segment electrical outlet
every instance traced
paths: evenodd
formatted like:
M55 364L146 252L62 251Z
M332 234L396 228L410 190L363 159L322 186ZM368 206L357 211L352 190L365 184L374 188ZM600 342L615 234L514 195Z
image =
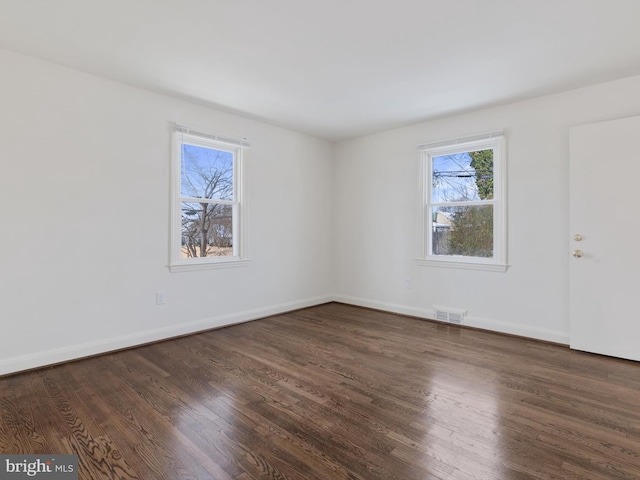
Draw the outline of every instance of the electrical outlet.
M156 294L156 305L164 305L166 302L166 292L164 291L157 291Z
M405 281L405 288L407 289L411 289L412 287L412 282L411 278L406 278Z

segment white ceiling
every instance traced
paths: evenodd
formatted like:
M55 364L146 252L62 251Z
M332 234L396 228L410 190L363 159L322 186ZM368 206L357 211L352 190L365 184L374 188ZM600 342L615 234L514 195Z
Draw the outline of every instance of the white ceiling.
M0 0L0 47L19 52L151 90L177 96L334 141L455 113L592 84L640 73L640 0Z

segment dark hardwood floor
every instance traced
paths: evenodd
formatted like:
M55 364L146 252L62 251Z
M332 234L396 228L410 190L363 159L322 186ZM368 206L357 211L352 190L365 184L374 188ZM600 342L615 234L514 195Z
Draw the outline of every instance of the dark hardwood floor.
M565 347L452 326L338 304L328 304L235 326L0 379L0 453L78 453L80 479L363 479L640 479L640 364L572 351Z

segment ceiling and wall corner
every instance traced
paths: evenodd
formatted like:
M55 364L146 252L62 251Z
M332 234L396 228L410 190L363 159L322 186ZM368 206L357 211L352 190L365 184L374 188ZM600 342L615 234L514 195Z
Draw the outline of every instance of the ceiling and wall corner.
M0 47L150 90L190 100L333 141L341 140L444 116L640 74L640 31L637 27L640 3L634 0L546 0L514 2L510 0L398 0L326 0L318 3L287 0L198 1L116 0L0 0Z

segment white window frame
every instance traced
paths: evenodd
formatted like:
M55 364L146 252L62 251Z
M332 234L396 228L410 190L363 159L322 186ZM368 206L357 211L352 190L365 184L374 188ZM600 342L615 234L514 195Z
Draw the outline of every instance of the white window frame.
M506 159L506 140L503 130L490 133L426 144L419 147L420 158L418 223L419 227L419 253L416 263L422 266L431 266L505 272L507 268L507 250ZM452 206L476 205L493 205L493 258L488 258L467 256L437 255L432 254L432 210L439 206ZM445 202L437 203L432 201L433 173L433 158L439 156L493 148L493 176L494 186L493 199L467 202Z
M246 244L246 202L243 185L243 150L249 147L247 140L205 132L201 130L175 124L172 145L171 180L171 214L170 251L169 268L171 272L176 272L246 266L248 264ZM232 244L233 252L231 256L183 258L181 254L182 244L182 201L199 201L203 200L182 196L181 186L182 172L182 146L186 144L232 153L234 157L233 162L233 187L234 195L233 200L208 199L207 203L232 205L232 230L233 240Z

